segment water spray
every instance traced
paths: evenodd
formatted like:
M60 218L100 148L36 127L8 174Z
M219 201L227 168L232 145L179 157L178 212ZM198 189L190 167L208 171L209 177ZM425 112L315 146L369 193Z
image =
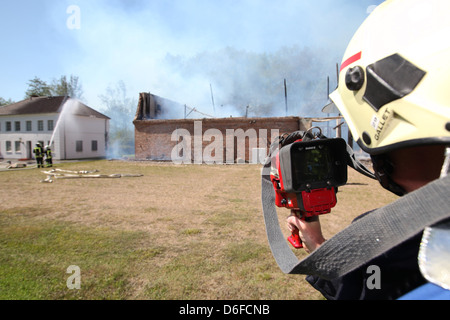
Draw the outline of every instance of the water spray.
M67 95L66 95L63 100L60 106L60 113L54 129L49 143L49 146L51 146L53 142L55 135L63 118L65 114L64 111L68 108L65 108L66 103L71 99L69 97L69 100Z

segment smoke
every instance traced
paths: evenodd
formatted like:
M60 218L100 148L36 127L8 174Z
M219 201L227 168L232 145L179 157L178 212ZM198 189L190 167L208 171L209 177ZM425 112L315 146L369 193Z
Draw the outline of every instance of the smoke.
M258 53L235 49L229 47L212 52L202 52L191 58L176 56L167 56L165 61L170 74L177 74L179 78L184 80L178 82L179 86L175 90L179 96L184 96L185 100L198 101L214 116L258 116L313 115L321 110L327 99L327 66L333 71L333 59L326 63L319 56L323 53L319 50L294 46L281 48L273 53ZM201 92L201 96L193 95L193 92Z
M80 9L80 29L63 31L74 50L73 54L65 58L66 73L78 75L83 84L87 103L94 108L102 104L99 97L111 83L122 81L127 85L128 92L137 98L140 92L148 92L180 103L214 116L242 116L248 112L249 116L284 116L285 112L284 79L286 79L288 98L288 115L316 116L326 101L326 78L330 75L333 90L335 83L335 64L339 62L352 35L367 16L367 8L382 1L342 1L318 0L313 2L293 0L276 1L236 0L211 1L207 0L134 1L123 0L105 1L76 1L68 0L54 6L55 23L62 24L60 15L70 5L76 4ZM179 116L183 116L185 110L179 110Z
M131 122L136 112L137 100L135 97L129 97L126 85L123 81L120 81L114 85L110 85L106 90L106 93L99 96L102 102L102 108L99 110L110 117L109 128L109 132L107 154L107 158L120 158L125 155L129 155L134 153L134 133L133 126Z

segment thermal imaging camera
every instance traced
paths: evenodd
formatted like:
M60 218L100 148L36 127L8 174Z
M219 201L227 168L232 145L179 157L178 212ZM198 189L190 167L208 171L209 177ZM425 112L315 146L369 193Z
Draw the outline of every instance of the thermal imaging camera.
M305 135L291 143L281 144L278 152L272 155L271 179L275 192L275 206L291 209L299 218L304 219L329 213L337 202L336 194L339 186L347 184L347 143L341 138L327 138L305 139ZM298 232L287 239L296 247L302 247Z

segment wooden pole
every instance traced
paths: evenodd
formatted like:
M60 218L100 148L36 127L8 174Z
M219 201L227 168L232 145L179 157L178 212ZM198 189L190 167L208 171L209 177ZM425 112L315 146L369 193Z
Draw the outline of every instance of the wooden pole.
M284 83L285 99L285 111L287 117L288 114L288 109L287 94L287 88L286 79L284 79Z

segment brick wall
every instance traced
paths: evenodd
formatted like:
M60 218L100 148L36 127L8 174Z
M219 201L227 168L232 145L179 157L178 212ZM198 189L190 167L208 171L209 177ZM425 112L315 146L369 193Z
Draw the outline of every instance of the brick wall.
M291 132L299 130L305 130L310 127L311 123L298 117L279 117L277 118L230 118L165 120L135 120L135 153L136 159L160 160L169 160L187 163L189 162L200 163L206 162L217 163L251 162L255 161L253 154L255 148L261 148L267 151L273 138L286 132Z

